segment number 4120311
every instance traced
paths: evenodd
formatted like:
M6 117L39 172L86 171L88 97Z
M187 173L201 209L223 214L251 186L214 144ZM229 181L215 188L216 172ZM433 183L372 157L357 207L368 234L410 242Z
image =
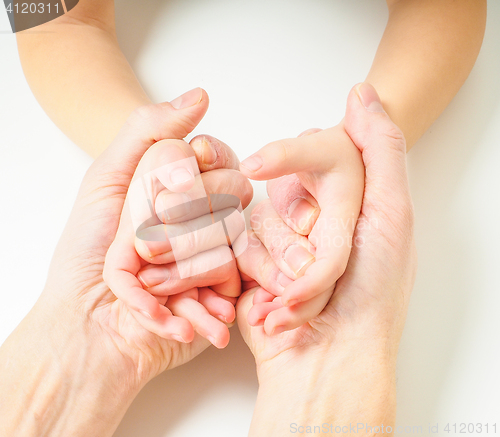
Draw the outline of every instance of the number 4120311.
M444 428L444 432L448 433L465 434L482 434L480 433L489 434L497 434L497 423L490 424L486 423L447 423Z
M8 13L23 14L31 14L40 13L38 14L47 13L59 13L59 3L54 1L54 4L48 3L18 3L14 4L10 3L7 5L6 9Z

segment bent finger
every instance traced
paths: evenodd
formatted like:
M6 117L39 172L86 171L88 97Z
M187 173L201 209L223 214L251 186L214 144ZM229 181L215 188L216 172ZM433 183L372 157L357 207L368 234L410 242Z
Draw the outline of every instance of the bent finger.
M278 214L289 227L299 234L308 236L311 231L320 213L320 208L315 198L305 189L297 175L293 174L274 179L267 182L267 191L273 207Z
M197 135L189 143L192 147L195 153L199 167L202 172L223 168L230 169L239 170L239 160L235 153L228 145L214 137L207 135Z
M308 322L321 313L331 298L332 291L328 290L316 296L311 300L297 304L297 305L275 309L266 316L264 324L264 329L268 335L276 335L282 332L297 328Z
M274 209L269 199L258 204L251 213L251 224L255 233L266 248L277 266L287 276L293 280L303 275L306 270L314 261L314 253L315 249L306 237L298 234L288 226L284 222Z
M203 337L208 339L212 344L218 348L222 348L226 347L229 341L229 331L226 325L222 322L213 317L201 303L197 301L197 291L195 296L189 291L177 294L171 297L167 303L168 308L172 311L173 314L186 319L192 324L195 331Z

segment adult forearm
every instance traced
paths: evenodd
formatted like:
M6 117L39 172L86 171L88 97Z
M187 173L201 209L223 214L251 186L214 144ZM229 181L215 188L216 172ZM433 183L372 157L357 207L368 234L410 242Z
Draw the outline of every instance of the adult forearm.
M54 314L37 304L30 313L0 348L0 434L5 437L72 436L111 436L138 390L124 371L123 365L115 357L103 356L103 348L99 341L92 341L83 323L75 318L68 322L65 313Z
M431 125L449 103L467 78L475 62L483 40L486 20L486 0L401 0L389 2L389 20L367 79L377 90L387 111L392 119L402 130L406 136L408 150Z
M150 102L118 45L114 30L114 25L104 25L99 22L68 14L36 28L36 32L28 31L20 32L17 39L21 61L26 78L36 98L47 113L63 132L77 144L94 157L100 154L111 142L131 112L137 107Z
M376 348L373 343L365 345L354 343L327 353L310 354L304 355L300 360L294 359L291 365L285 360L278 370L273 362L274 369L265 369L264 363L258 371L260 384L257 402L249 436L306 435L320 432L333 434L339 430L346 435L355 430L360 435L372 435L370 429L384 426L385 434L391 435L390 429L394 427L396 404L394 359L385 357L384 348Z

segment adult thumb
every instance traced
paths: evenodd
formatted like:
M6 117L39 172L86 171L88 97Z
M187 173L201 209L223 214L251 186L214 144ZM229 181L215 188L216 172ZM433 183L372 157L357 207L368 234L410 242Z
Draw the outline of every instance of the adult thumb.
M344 126L346 131L355 145L361 151L366 173L366 190L375 191L381 194L394 195L398 193L408 195L408 180L406 166L406 142L402 131L397 127L384 110L380 99L374 87L368 83L362 83L355 86L351 91L348 97Z
M144 153L156 142L166 139L182 139L192 132L202 119L208 110L209 100L207 93L202 88L195 88L169 102L138 107L129 117L110 146L106 150L94 163L89 171L91 173L119 174L126 180L130 181L137 166Z

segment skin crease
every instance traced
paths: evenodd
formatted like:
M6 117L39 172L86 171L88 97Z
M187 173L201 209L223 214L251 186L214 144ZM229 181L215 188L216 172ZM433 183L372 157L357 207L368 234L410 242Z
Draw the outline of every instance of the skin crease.
M193 193L205 196L217 192L238 197L243 207L247 206L253 196L250 182L237 171L220 167L230 164L235 168L239 163L230 149L222 143L218 143L218 162L211 164L212 170L180 184L172 184L168 176L181 169L198 175L197 160L189 161L190 157L195 158L195 152L191 146L181 140L163 140L154 144L145 154L140 161L127 197L117 234L107 253L103 276L105 281L116 296L130 308L141 325L160 336L165 336L187 343L192 341L194 334L193 329L217 347L223 348L229 343L229 333L226 323L232 323L235 317L234 304L241 291L241 284L234 257L229 248L218 241L206 242L206 247L195 250L191 256L185 259L172 260L167 265L152 265L149 253L141 258L141 250L136 251L137 241L135 227L145 219L152 221L149 204L155 204L158 196L177 198L178 193ZM222 260L226 255L230 262L215 269L206 267L206 263L217 259ZM187 279L180 279L178 268L182 263L183 271L201 272L189 275ZM193 327L172 317L172 313L182 315ZM160 216L156 214L150 227L161 224ZM147 194L143 188L142 182L147 175L149 185ZM165 320L169 320L168 335L164 330ZM196 218L189 210L188 215L191 220ZM175 226L181 226L182 222L175 220Z
M184 138L200 120L209 102L204 94L191 110L184 107L180 118L170 106L142 108L150 102L118 46L114 22L114 3L110 0L81 0L71 13L40 27L38 32L17 34L22 67L35 96L52 119L67 135L93 156L100 156L87 175L73 214L55 255L45 291L33 310L0 349L0 393L9 393L9 403L2 403L0 410L0 434L12 435L20 429L23 436L55 435L110 436L137 392L153 375L189 360L209 344L198 335L189 346L166 340L144 329L128 309L119 303L102 281L101 273L107 247L116 231L128 184L141 156L153 142L166 138ZM361 218L378 214L382 226L373 235L378 244L353 253L344 276L338 306L322 315L314 325L315 335L294 331L269 339L261 334L263 327L240 326L258 361L260 389L250 435L279 435L293 419L311 423L325 420L342 424L361 418L368 423L392 423L394 412L394 361L415 265L411 228L412 210L407 195L399 130L375 128L386 125L380 117L371 124L345 124L345 128L361 152L366 166L375 172L364 182L375 189L361 211ZM367 79L377 88L388 114L401 127L409 149L449 103L469 74L481 45L486 15L486 0L389 0L389 21ZM109 146L124 123L130 137L137 141L133 148ZM385 135L392 155L375 153L365 139ZM240 321L245 321L255 289L239 302ZM265 257L266 249L261 245L262 265L277 278L272 259ZM386 187L373 183L378 180L393 182L389 195ZM84 242L85 230L96 237ZM289 208L275 198L284 212ZM60 71L66 71L64 82L60 80ZM384 288L376 286L383 278ZM130 138L121 139L130 146ZM286 418L288 410L296 414ZM319 341L312 345L307 340Z
M109 143L130 112L135 108L149 101L120 50L116 36L114 17L114 5L112 1L82 0L69 13L40 27L44 32L31 35L27 32L20 32L17 36L21 60L26 77L40 103L57 124L78 144L94 156L99 155ZM369 82L375 85L389 114L402 129L409 149L445 108L467 77L477 57L484 32L486 13L486 0L389 0L388 5L389 19L367 78ZM318 312L326 300L327 294L332 292L335 281L344 271L349 256L347 247L335 259L332 253L324 255L328 248L318 242L319 258L307 271L300 270L287 277L296 281L280 292L283 303L290 305L315 299L316 303L300 316L283 308L280 319L268 322L268 332L296 327ZM333 144L345 144L346 150L353 147L341 122L331 130L313 133L309 145L314 144L329 131L328 141ZM269 196L277 211L288 224L286 213L295 200L291 196L282 201L277 193ZM334 182L318 184L318 172L310 172L308 176L302 176L301 183L307 191L314 185L322 187L336 187ZM303 231L312 239L320 240L325 232L310 229L319 210L314 210ZM282 179L278 183L283 185L279 192L288 194L291 180ZM323 209L326 221L345 215ZM56 79L58 70L68 72L63 83ZM326 264L334 266L330 276L325 279ZM359 201L359 192L355 189L352 196L353 203ZM352 234L351 229L341 236L348 241ZM355 220L357 208L351 208L351 219ZM283 171L274 174L268 173L267 178L281 176ZM321 164L324 156L317 156L317 164ZM283 140L280 145L289 144L289 140ZM324 206L328 193L323 193Z
M268 225L270 218L262 208L264 204L258 205L252 213L252 225L256 234L285 275L291 280L278 295L280 299L266 305L269 315L261 311L252 320L260 324L265 320L264 325L268 336L299 327L320 313L332 294L337 280L344 272L349 258L354 229L360 210L364 184L364 172L361 154L341 125L323 130L310 130L296 139L282 140L268 144L247 160L258 158L262 165L254 171L246 167L247 159L241 163L241 172L252 179L273 181L268 185L272 205L277 212L271 221L280 218L286 222L274 229ZM304 198L311 200L309 209L299 211L303 215L296 218L314 249L299 255L293 254L289 263L287 257L293 249L293 234L286 238L287 244L276 247L272 241L280 241L279 234L293 227L288 216L290 197L283 198L280 193L291 192L290 186ZM291 263L297 268L290 268L285 265ZM308 155L304 155L303 150L308 150Z
M114 142L101 157L92 164L83 181L74 208L54 254L45 288L33 309L0 348L0 393L9 393L7 404L5 395L0 397L0 434L29 436L52 435L91 436L111 436L134 398L147 382L160 373L189 361L209 346L210 342L198 335L188 344L172 340L172 327L189 324L183 317L167 316L160 322L159 335L144 327L136 314L115 296L103 281L102 273L106 254L116 234L130 181L142 156L155 143L164 139L183 138L196 127L208 109L208 96L202 89L196 89L196 99L189 99L193 91L173 102L147 106L133 113ZM175 309L180 314L193 309L188 304ZM194 302L194 296L188 296L187 304ZM209 307L210 295L202 302Z
M254 308L273 300L274 296L252 282L245 284L246 290L237 303L238 323L243 337L255 356L260 388L249 436L264 436L281 435L294 423L305 424L328 423L339 426L362 422L373 426L394 425L395 415L395 367L398 350L416 270L416 253L413 232L413 210L407 180L404 136L383 110L373 111L365 109L364 103L380 102L371 85L363 84L350 92L346 114L346 128L362 155L366 168L366 181L362 208L355 236L362 243L353 247L346 271L337 283L335 290L324 311L299 328L272 336L267 335L264 326L251 326L247 320ZM264 250L245 253L257 264L268 264L270 255ZM288 408L281 408L284 398Z

